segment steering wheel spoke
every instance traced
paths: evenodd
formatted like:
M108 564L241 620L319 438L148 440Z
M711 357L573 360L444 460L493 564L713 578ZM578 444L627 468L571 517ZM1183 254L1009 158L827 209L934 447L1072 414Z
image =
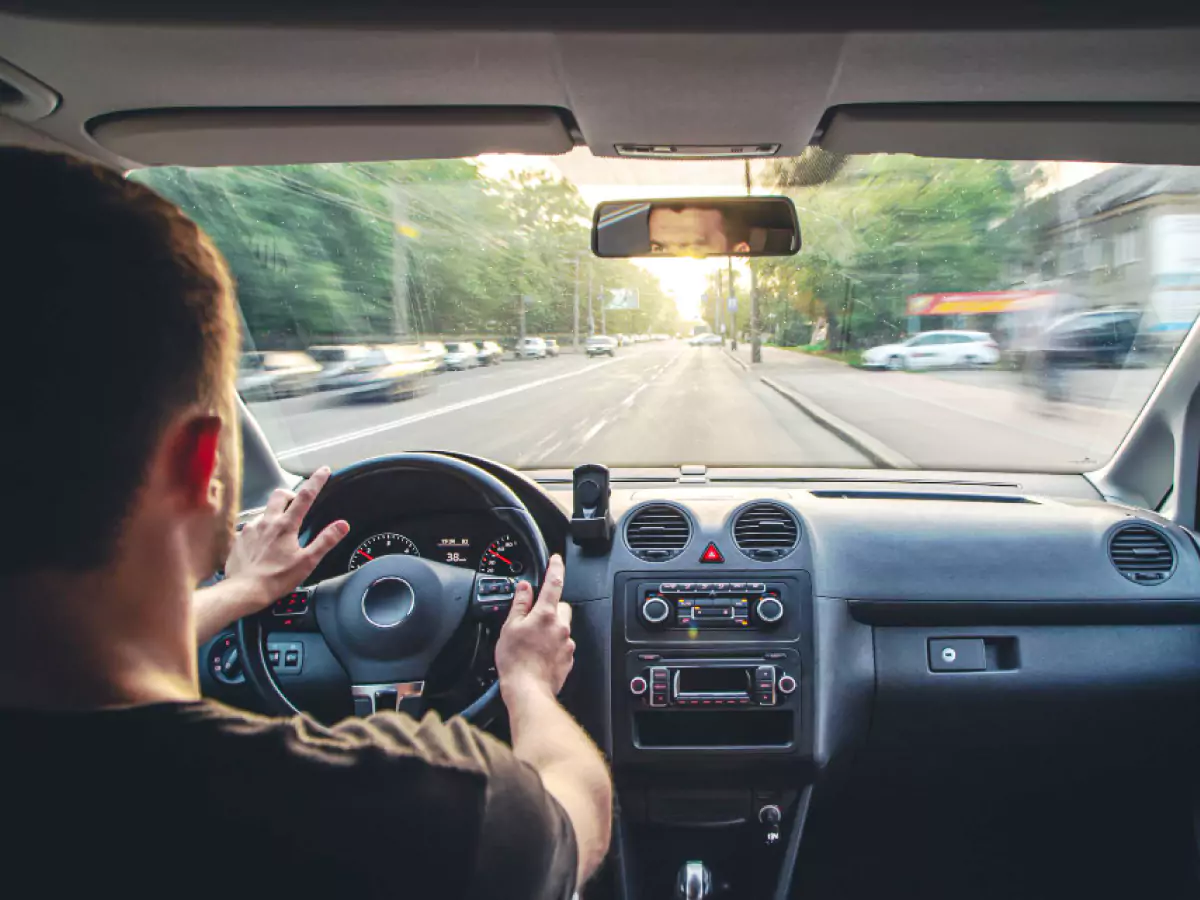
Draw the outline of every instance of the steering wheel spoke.
M391 683L352 685L351 692L356 716L365 717L381 711L404 712L418 718L424 711L424 700L425 680L414 681Z

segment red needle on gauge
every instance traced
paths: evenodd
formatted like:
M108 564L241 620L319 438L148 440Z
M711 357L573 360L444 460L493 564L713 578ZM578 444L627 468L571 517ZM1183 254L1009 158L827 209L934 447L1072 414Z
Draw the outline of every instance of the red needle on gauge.
M359 548L358 553L370 561L371 561L375 558Z
M489 553L512 567L513 563L510 560L496 552L495 550L489 549Z

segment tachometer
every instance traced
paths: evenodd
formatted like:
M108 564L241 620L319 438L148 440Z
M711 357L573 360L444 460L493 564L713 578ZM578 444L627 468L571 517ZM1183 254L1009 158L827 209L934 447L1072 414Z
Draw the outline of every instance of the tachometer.
M490 542L483 552L478 571L483 574L514 577L523 574L528 567L528 557L520 542L508 534Z
M407 537L401 534L389 532L374 535L368 538L357 547L351 556L348 565L348 570L354 570L381 556L400 554L417 556L421 555L415 543Z

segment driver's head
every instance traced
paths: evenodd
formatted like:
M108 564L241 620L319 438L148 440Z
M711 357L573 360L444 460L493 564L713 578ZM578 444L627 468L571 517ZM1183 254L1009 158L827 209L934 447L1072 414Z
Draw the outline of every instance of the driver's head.
M717 207L681 205L658 205L650 211L648 223L651 253L676 256L703 255L717 255L749 252L749 244L742 235L731 234L725 213Z
M5 437L2 452L6 537L0 560L0 577L99 571L138 554L145 566L173 567L199 578L225 557L240 489L240 465L234 381L239 334L232 283L223 259L207 237L174 206L147 188L103 168L64 155L0 147L0 256L3 260L3 319L6 337L0 391Z

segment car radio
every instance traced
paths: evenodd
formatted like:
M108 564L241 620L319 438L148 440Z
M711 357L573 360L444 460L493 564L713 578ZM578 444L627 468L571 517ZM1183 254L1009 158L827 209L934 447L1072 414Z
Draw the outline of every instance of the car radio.
M757 582L665 582L657 585L647 584L642 587L638 614L645 625L652 628L669 628L693 630L724 629L766 630L776 627L784 618L786 611L778 586Z
M648 707L668 707L718 709L733 707L772 707L780 704L798 689L798 680L783 667L773 664L725 662L713 660L689 660L647 667L630 679L629 693L642 698Z

